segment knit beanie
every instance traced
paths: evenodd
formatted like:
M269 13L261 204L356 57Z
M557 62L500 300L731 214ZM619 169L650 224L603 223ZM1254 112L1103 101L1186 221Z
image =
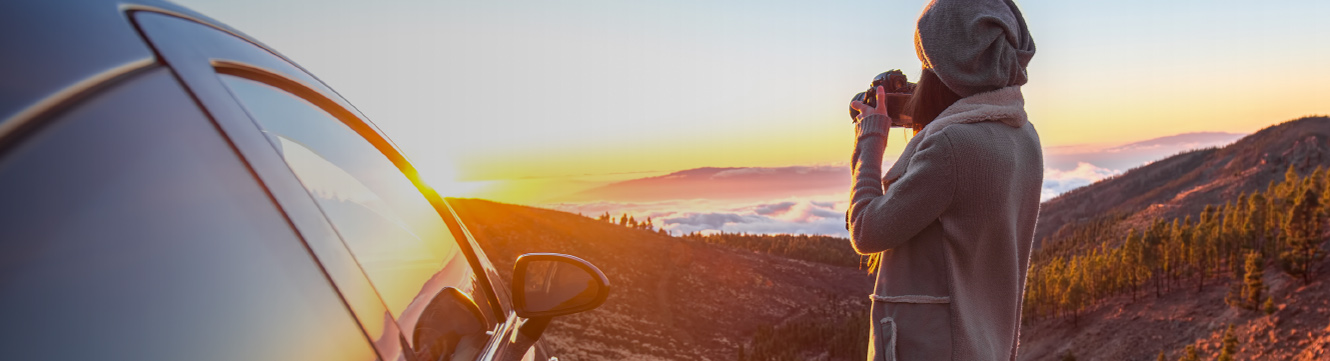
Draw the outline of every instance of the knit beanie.
M917 22L915 45L917 53L925 68L931 68L948 88L963 97L1010 86L1023 85L1028 81L1026 68L1035 51L1035 45L1020 11L1011 0L932 0L924 9Z

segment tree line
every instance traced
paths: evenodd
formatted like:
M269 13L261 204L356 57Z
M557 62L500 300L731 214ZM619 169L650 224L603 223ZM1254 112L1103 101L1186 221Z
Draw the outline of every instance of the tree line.
M722 231L717 233L690 232L677 236L686 240L768 254L794 259L846 267L862 267L865 258L855 252L847 238L817 235L727 233ZM624 213L617 217L605 212L594 219L634 229L646 230L666 236L672 236L667 230L655 228L651 217L639 222L634 216Z
M1326 222L1330 209L1330 178L1322 167L1302 177L1290 166L1282 182L1271 182L1265 190L1242 195L1221 205L1209 203L1195 219L1190 215L1177 219L1156 219L1139 229L1131 228L1123 238L1109 236L1115 224L1126 219L1121 215L1109 215L1058 232L1063 238L1055 245L1046 244L1033 255L1027 281L1023 318L1029 321L1052 317L1072 317L1073 323L1082 311L1109 297L1130 294L1133 300L1151 292L1157 297L1174 290L1193 289L1200 292L1214 280L1229 276L1227 304L1248 309L1272 311L1273 303L1260 280L1265 269L1271 266L1308 284L1319 271L1314 266L1327 255L1324 249ZM1083 253L1069 251L1087 248Z
M639 221L632 216L624 213L619 217L615 217L606 212L594 218L597 220L634 229L646 230L666 236L671 235L665 230L656 228L651 217L649 217L644 221Z
M710 234L695 232L682 235L684 239L784 257L845 267L862 267L864 258L855 251L847 238L818 235L766 234L728 233L723 232Z

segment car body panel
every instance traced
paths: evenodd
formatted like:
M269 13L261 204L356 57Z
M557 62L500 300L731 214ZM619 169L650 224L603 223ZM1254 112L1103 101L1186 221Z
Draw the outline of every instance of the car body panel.
M3 359L44 360L95 359L325 359L364 360L375 357L373 348L296 232L225 139L166 67L155 67L105 87L103 91L54 115L52 121L0 154L0 206L5 210L0 225L5 232L0 251L0 318L5 320Z
M39 1L10 1L0 5L0 47L15 52L0 57L0 117L0 160L13 145L19 144L59 114L147 72L168 72L184 87L184 91L206 115L281 212L340 298L349 313L355 316L368 340L373 343L383 359L405 359L403 336L364 273L309 194L256 125L218 79L218 73L266 78L266 83L289 83L302 97L320 102L388 156L421 190L454 235L492 303L484 306L499 319L482 359L530 359L544 353L539 344L529 348L532 340L520 341L516 331L523 321L513 313L510 295L488 258L447 201L421 181L410 162L383 132L329 87L281 54L234 29L173 3L152 0L132 1L70 0L55 4Z
M263 136L257 126L227 92L216 74L234 75L276 85L315 103L353 128L393 161L420 188L421 192L434 206L457 240L465 240L461 248L474 269L483 270L480 283L488 299L499 302L487 305L500 321L513 317L508 291L497 284L497 272L445 201L420 180L410 162L382 132L324 84L274 52L225 30L171 13L162 13L146 8L134 8L134 19L166 63L170 64L208 110L250 163L260 178L273 189L274 197L286 208L301 231L320 238L309 243L311 248L321 259L346 260L345 247L336 243L337 237L292 173ZM391 341L404 332L385 320L388 314L379 301L350 305L388 359L396 358L400 348ZM338 286L360 290L368 287L362 274L343 276L331 269L329 275ZM352 269L352 263L329 261L328 267L336 269ZM496 343L491 349L497 358L504 345ZM373 333L379 325L383 325L384 334ZM512 330L496 330L500 336Z

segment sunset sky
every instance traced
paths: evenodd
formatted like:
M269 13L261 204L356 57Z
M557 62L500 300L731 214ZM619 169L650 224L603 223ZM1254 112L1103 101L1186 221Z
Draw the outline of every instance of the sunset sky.
M911 39L922 1L400 1L182 0L182 4L227 23L279 50L324 80L385 130L444 192L526 202L611 181L654 176L697 167L778 167L846 164L852 144L846 101L880 71L898 67L915 79L920 68ZM1028 111L1045 147L1106 147L1188 132L1248 133L1298 116L1330 113L1330 4L1325 1L1131 1L1026 1L1020 3L1038 48L1025 91ZM893 159L906 140L898 133L891 136L888 158ZM1053 172L1076 172L1073 165Z

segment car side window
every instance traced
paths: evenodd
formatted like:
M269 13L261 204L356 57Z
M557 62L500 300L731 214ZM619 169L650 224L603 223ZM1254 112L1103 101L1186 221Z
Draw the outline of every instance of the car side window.
M475 355L484 344L485 333L496 321L476 305L488 305L488 300L474 299L483 296L478 279L453 235L439 213L408 177L376 147L341 120L307 100L282 89L261 82L230 75L219 74L223 82L256 122L318 205L371 281L417 355L432 360L451 355L445 359Z
M368 360L376 358L371 343L290 224L246 166L168 69L159 68L127 79L67 109L15 144L5 144L0 162L0 318L8 331L0 340L0 359L13 360Z

